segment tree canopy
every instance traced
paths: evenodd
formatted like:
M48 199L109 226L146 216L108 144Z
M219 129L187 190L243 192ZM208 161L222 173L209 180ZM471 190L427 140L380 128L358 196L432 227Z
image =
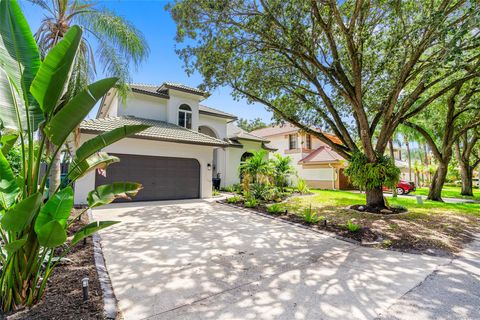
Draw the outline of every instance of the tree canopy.
M475 2L461 0L423 1L406 0L390 2L380 1L350 0L339 2L333 0L321 1L310 0L284 1L278 0L220 1L198 0L177 0L169 9L177 24L178 52L185 62L188 72L198 71L202 74L206 88L228 85L234 89L234 95L267 105L276 115L317 137L347 159L359 151L365 154L369 162L374 163L384 154L388 141L400 123L419 113L432 102L452 90L458 84L478 76L480 61L479 56L480 31L478 25L480 13ZM335 134L341 140L340 144L330 141L321 131L311 130L315 126Z

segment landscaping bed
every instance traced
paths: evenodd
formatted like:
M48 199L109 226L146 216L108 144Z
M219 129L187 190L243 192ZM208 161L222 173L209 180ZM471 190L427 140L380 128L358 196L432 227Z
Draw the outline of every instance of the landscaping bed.
M414 199L388 199L391 205L398 208L408 208L408 212L397 214L375 214L349 209L352 205L364 202L364 195L353 192L313 190L314 196L299 196L291 197L281 204L283 208L277 213L273 213L266 209L271 204L263 203L251 209L267 215L298 224L317 230L330 232L340 237L354 240L360 244L374 247L397 250L405 252L445 256L451 256L462 250L473 238L473 234L480 232L480 204L452 204L427 202L422 205L416 203ZM317 216L319 221L312 223L305 222L304 211L310 208ZM242 201L233 204L240 207L246 207Z
M103 312L103 300L102 293L95 265L93 251L93 242L92 237L88 237L85 244L81 242L73 248L73 249L67 256L68 261L58 266L53 272L51 277L48 282L48 286L44 298L36 305L29 309L21 310L7 317L8 320L31 319L105 319ZM89 277L89 300L84 303L83 299L81 280L86 277ZM87 223L87 218L85 214L81 221L76 221L68 233L71 235Z

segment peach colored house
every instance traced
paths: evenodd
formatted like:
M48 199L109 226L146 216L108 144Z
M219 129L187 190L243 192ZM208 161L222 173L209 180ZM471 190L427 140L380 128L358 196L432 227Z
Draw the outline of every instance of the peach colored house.
M288 156L292 158L292 162L297 172L297 177L305 180L308 186L313 188L328 189L351 189L351 186L343 171L346 163L345 159L339 155L327 145L315 137L302 131L298 128L290 124L286 124L278 126L272 126L251 132L250 133L270 141L267 146L275 149L283 156ZM335 136L330 134L326 134L331 140L337 143L341 143L339 139ZM295 183L296 178L291 181Z

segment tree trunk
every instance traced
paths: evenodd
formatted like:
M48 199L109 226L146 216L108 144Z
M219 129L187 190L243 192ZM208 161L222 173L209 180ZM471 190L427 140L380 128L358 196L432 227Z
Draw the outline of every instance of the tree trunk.
M382 187L381 187L374 189L366 190L366 205L374 208L378 208L381 209L386 208L385 200L384 199Z
M49 175L49 196L53 195L57 189L60 185L61 181L61 152L58 152L54 158L52 160L51 165L51 169Z
M394 166L395 166L395 158L393 144L393 140L391 139L389 140L389 144L390 154L391 160ZM392 191L393 195L392 195L395 199L397 196L397 191L396 186L394 186Z
M459 161L460 167L460 171L462 184L461 191L461 195L466 196L473 196L473 171L471 167L468 163L464 163L463 161Z
M442 189L444 185L445 182L448 169L448 161L443 160L445 161L441 162L440 162L431 182L429 193L427 198L428 200L439 201L443 202L441 195Z

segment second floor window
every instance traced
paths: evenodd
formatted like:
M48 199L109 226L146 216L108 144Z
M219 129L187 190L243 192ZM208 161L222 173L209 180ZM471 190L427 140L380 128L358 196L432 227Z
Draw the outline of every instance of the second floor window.
M297 135L295 134L291 134L287 137L289 137L289 149L291 150L293 149L297 149Z
M184 104L183 104L179 107L178 118L178 125L185 128L190 129L192 128L192 113L191 109L188 105Z
M306 134L305 139L305 148L307 149L311 149L312 145L311 147L311 136L310 134Z

